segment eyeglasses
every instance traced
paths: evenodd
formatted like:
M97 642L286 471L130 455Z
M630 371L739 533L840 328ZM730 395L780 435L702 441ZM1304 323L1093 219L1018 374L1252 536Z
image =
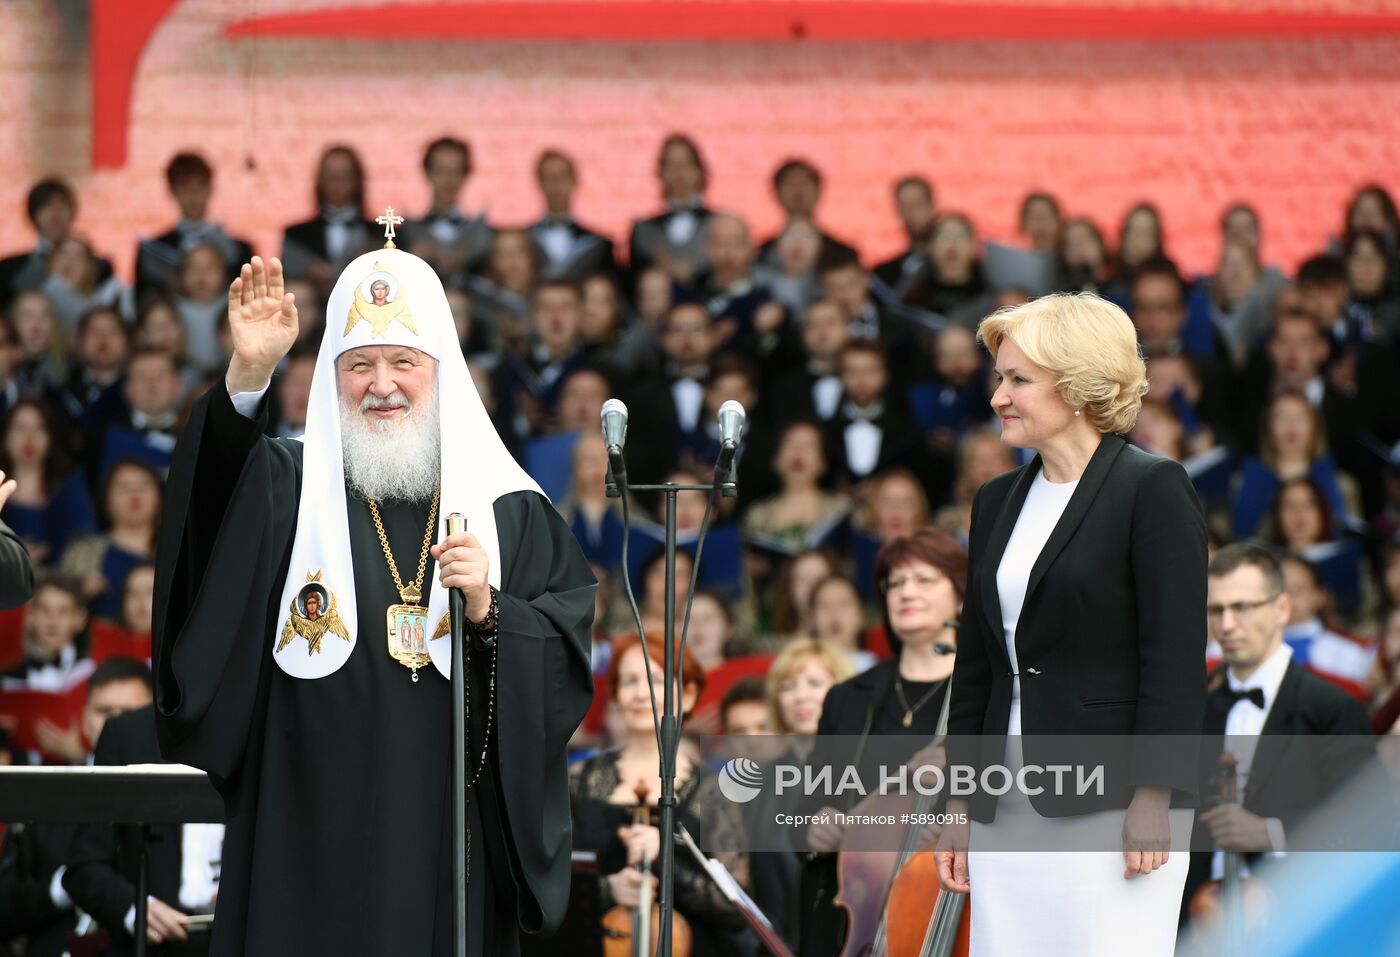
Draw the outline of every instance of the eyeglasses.
M1278 593L1265 599L1253 602L1237 602L1223 605L1215 604L1206 605L1206 613L1209 621L1216 622L1223 620L1224 615L1227 611L1237 618L1242 618L1255 609L1274 602L1283 593Z
M917 575L900 577L894 577L886 579L879 584L883 593L898 592L907 584L912 582L920 588L929 588L944 580L944 576L926 573Z

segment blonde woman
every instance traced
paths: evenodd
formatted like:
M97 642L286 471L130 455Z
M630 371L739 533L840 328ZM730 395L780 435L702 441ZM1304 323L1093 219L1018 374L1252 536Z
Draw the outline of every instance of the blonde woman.
M969 579L960 627L948 731L956 737L1009 735L1003 759L949 746L954 763L1047 764L1045 739L1026 739L1023 756L1021 735L1193 735L1203 727L1207 532L1195 491L1181 465L1128 445L1122 438L1133 426L1148 384L1134 328L1123 310L1092 294L1061 294L998 312L981 323L978 335L995 360L996 391L990 403L1002 422L1004 444L1037 452L1031 462L984 484L971 507ZM971 828L950 828L937 858L944 887L971 894L972 936L977 957L1042 953L1172 955L1187 864L1196 770L1185 748L1128 766L1108 767L1103 793L990 793L949 801L948 811L970 813ZM1014 830L1046 840L1109 836L1114 846L1068 853L980 853Z
M831 644L812 638L801 638L792 641L778 654L768 671L766 682L766 697L770 729L777 734L811 735L816 733L826 695L832 686L850 677L853 673L849 655Z

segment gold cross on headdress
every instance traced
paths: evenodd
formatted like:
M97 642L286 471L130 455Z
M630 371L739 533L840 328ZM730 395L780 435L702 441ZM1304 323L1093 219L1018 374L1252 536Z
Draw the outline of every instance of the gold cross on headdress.
M385 248L396 248L394 241L396 234L395 227L405 221L403 217L395 214L392 206L387 206L384 214L376 218L376 223L385 227Z

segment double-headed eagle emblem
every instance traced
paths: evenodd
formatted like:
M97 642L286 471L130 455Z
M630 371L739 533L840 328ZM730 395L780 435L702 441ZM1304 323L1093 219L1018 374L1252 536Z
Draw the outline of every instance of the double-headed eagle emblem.
M307 574L307 584L292 597L289 608L290 614L283 627L275 652L279 653L298 635L306 639L308 655L321 651L321 642L326 633L335 634L347 641L351 640L347 629L338 614L336 596L320 584L321 571Z

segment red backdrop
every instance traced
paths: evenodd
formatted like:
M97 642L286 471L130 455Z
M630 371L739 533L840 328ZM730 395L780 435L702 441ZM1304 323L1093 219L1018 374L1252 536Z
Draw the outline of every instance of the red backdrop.
M478 163L466 200L503 222L524 222L539 213L530 173L539 150L560 145L577 156L583 176L581 217L616 235L658 202L652 171L656 144L672 128L695 134L712 166L712 203L744 212L762 235L778 224L767 176L788 155L809 154L828 174L822 220L878 259L901 241L887 193L894 178L917 170L935 179L941 206L968 211L990 238L1011 237L1018 198L1028 188L1047 188L1109 227L1138 198L1153 198L1166 210L1171 249L1187 267L1208 269L1217 252L1215 221L1224 204L1243 197L1265 213L1267 258L1291 266L1337 229L1346 194L1371 178L1395 185L1400 133L1400 42L1395 4L1350 0L1066 0L1001 4L779 0L683 4L686 16L670 16L664 0L629 4L562 0L516 4L262 0L93 0L93 23L75 22L50 0L10 0L0 32L0 173L12 222L22 223L24 185L43 173L66 174L82 189L80 229L127 270L134 236L159 229L174 216L159 173L172 151L200 148L219 169L214 212L271 253L281 226L310 212L314 157L330 141L352 142L368 160L371 203L415 211L427 198L417 167L422 143L445 132L471 139ZM32 239L21 226L2 244L18 248Z

